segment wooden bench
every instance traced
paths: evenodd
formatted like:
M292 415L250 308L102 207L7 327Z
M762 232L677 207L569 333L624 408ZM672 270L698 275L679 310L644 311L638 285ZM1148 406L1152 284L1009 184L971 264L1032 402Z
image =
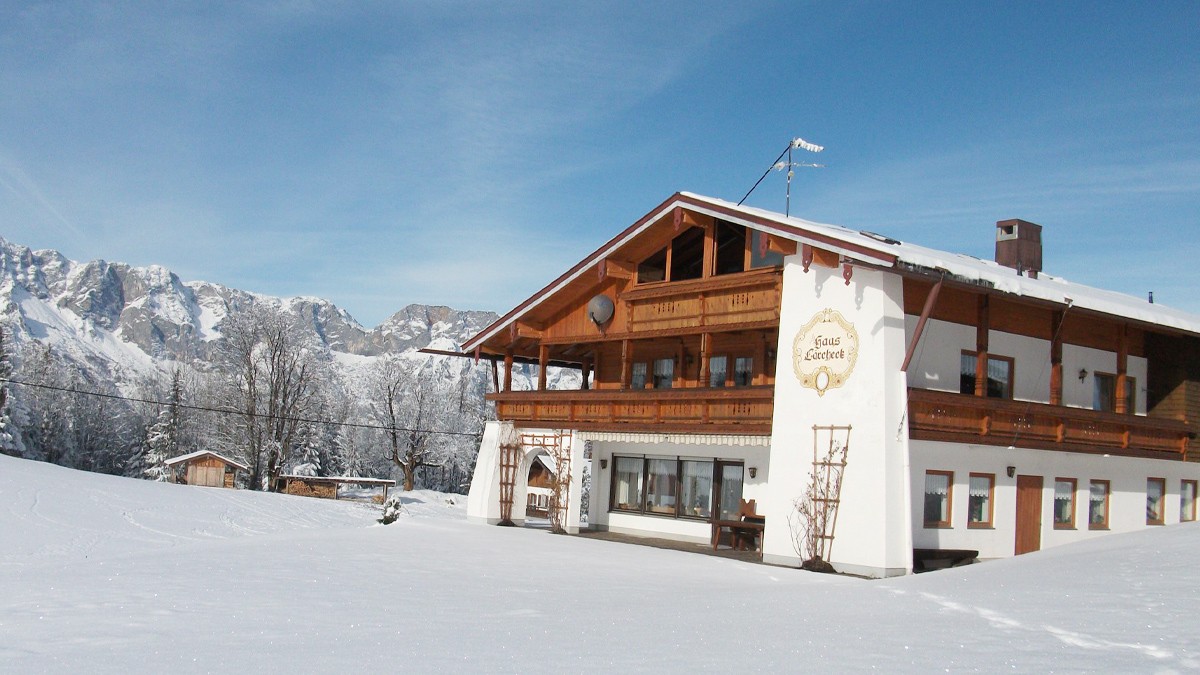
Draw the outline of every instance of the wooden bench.
M719 546L721 531L727 528L730 532L731 540L731 548L738 550L758 550L761 556L762 533L765 529L765 517L757 514L755 500L740 500L738 520L713 520L712 544L715 551Z

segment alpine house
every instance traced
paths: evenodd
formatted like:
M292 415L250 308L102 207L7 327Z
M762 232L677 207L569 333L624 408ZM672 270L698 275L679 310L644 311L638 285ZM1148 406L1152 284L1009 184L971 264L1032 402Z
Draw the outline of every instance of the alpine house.
M795 565L818 556L840 571L878 577L905 574L938 557L1000 558L1113 532L1194 520L1200 467L1188 450L1200 410L1200 316L1043 274L1040 226L1017 219L997 222L995 261L938 251L871 233L822 224L693 194L679 192L463 345L463 351L492 360L497 418L485 428L468 504L469 517L480 522L522 521L527 459L546 451L560 463L561 491L551 505L568 531L578 529L585 470L591 476L585 523L592 529L716 544L728 535L748 534L767 562ZM579 368L579 390L547 390L545 372L551 366ZM537 390L512 391L510 373L515 362L540 364ZM754 519L743 518L752 499Z

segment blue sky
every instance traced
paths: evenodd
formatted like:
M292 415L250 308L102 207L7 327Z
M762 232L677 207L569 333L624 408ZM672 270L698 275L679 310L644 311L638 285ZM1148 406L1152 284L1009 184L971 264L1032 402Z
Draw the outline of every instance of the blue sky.
M737 201L795 135L825 146L822 169L799 170L792 192L792 215L874 231L933 247L991 257L995 220L1018 217L1043 224L1047 272L1200 312L1200 6L1193 2L546 3L318 2L264 3L4 3L0 8L0 235L17 244L61 250L67 257L166 265L186 280L202 279L273 295L315 295L331 299L370 327L411 302L505 312L677 190ZM772 172L747 203L783 211L784 176Z

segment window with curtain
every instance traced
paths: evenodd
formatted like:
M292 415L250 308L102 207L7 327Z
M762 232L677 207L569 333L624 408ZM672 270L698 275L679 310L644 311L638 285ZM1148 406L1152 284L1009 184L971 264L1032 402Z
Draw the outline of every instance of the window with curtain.
M1197 484L1197 480L1181 480L1180 522L1187 522L1196 520L1196 506Z
M709 362L709 387L724 387L726 382L727 374L727 357L722 355L710 357Z
M674 358L660 358L653 361L653 388L660 389L671 388L673 382L674 368Z
M1116 408L1116 389L1117 375L1101 373L1095 373L1093 379L1094 383L1093 410L1115 412ZM1136 410L1136 378L1126 376L1126 412L1133 414Z
M614 460L614 478L612 502L612 508L618 510L628 510L637 511L641 510L642 497L643 459L636 457L624 457L616 456Z
M709 518L711 514L713 473L713 462L709 461L685 460L680 463L680 515L686 517Z
M735 358L734 382L734 386L748 386L752 384L753 376L753 358L748 356L743 356Z
M1110 483L1106 480L1092 480L1089 489L1089 529L1108 529L1108 520Z
M673 459L647 459L647 479L645 512L649 513L666 514L674 515L676 511L676 477L677 461Z
M1063 478L1055 478L1054 505L1053 509L1054 517L1054 525L1056 529L1073 529L1075 525L1075 491L1077 483L1075 479Z
M1146 503L1146 523L1152 525L1160 525L1164 524L1165 479L1161 478L1147 478Z
M968 527L983 528L990 528L993 523L993 508L994 474L980 474L972 473L969 477L968 522Z
M1013 381L1014 361L1011 357L988 355L987 370L986 396L992 398L1000 398L1011 399L1013 395ZM976 378L976 353L963 351L960 357L960 393L967 394L974 394Z
M631 368L631 380L630 385L631 389L641 389L645 388L647 380L648 367L646 362L634 362Z
M950 527L951 515L951 488L953 480L953 473L941 471L927 471L925 479L924 504L924 526L929 527Z

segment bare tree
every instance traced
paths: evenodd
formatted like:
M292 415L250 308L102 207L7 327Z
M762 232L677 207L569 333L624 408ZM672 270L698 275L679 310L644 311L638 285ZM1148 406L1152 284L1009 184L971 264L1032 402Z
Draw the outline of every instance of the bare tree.
M418 467L439 466L434 460L434 448L427 428L434 400L429 391L432 387L431 379L425 371L430 361L426 361L414 369L408 366L401 357L389 355L380 360L371 385L372 399L371 410L377 421L384 426L387 443L385 450L386 456L401 470L403 477L403 490L408 491L414 489L415 477Z
M221 327L225 340L225 358L231 374L231 382L241 416L240 433L245 455L251 468L251 489L261 489L265 477L268 489L278 489L278 479L294 443L301 419L309 409L317 391L320 365L313 352L304 342L302 334L282 311L272 308L259 308L254 312L232 312Z

